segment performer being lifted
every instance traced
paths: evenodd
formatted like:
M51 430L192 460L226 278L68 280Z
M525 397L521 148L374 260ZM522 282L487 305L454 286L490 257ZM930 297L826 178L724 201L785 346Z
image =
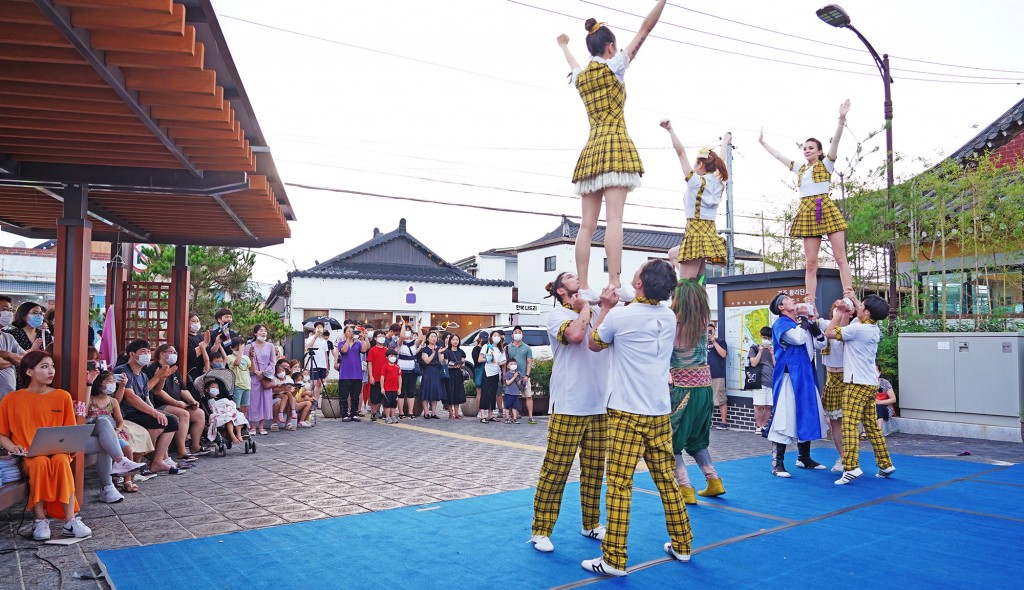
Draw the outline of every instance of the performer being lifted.
M801 200L790 233L792 237L803 238L806 261L805 282L808 303L814 305L816 292L818 261L822 235L828 236L840 273L840 277L844 290L852 288L852 276L846 255L845 232L848 226L840 211L829 198L831 176L846 118L851 102L847 100L839 107L839 121L827 154L822 151L822 143L813 137L806 140L803 145L804 164L798 166L795 161L786 157L765 142L762 129L759 141L768 152L798 176L797 182Z
M659 124L669 132L671 140L685 175L687 188L684 199L684 207L687 223L682 242L668 252L669 259L676 267L679 278L697 279L703 275L706 261L724 265L727 256L725 240L716 232L715 220L729 174L726 164L715 152L707 148L700 150L693 166L688 161L683 144L676 135L670 121L666 119ZM721 153L725 153L726 146L731 142L731 134L727 132L722 139Z
M627 193L638 187L644 170L638 152L627 131L624 118L625 87L624 78L625 71L660 18L667 0L658 0L654 8L641 24L636 35L623 52L618 50L615 36L609 28L592 18L586 21L586 42L591 58L585 69L581 67L568 49L569 37L563 33L557 38L572 72L571 77L585 105L590 125L588 140L579 157L572 179L576 193L582 197L582 218L575 244L576 267L581 287L580 295L593 304L600 298L589 282L590 249L603 201L606 205L607 224L604 243L608 264L609 284L620 291L620 298L629 301L633 296L621 283L623 227L623 211Z

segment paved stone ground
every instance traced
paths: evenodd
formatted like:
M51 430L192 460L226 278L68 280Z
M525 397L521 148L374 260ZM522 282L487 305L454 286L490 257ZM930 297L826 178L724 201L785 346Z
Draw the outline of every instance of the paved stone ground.
M403 421L399 428L366 421L356 424L321 419L316 428L257 437L258 454L248 456L237 446L223 458L206 457L186 475L158 477L140 484L140 493L128 495L120 504L106 505L95 500L99 487L93 474L87 476L88 489L82 517L93 530L93 538L70 547L39 545L14 534L23 514L17 509L0 514L0 589L58 588L58 574L35 555L48 559L62 572L64 589L108 589L104 581L83 580L76 576L96 571L96 550L160 543L296 522L471 497L534 486L543 456L547 420L542 417L537 425L482 424L472 419ZM1024 444L896 434L888 438L893 453L949 457L955 460L1024 463ZM767 441L747 431L712 431L711 452L717 462L769 454ZM830 446L825 440L815 446Z

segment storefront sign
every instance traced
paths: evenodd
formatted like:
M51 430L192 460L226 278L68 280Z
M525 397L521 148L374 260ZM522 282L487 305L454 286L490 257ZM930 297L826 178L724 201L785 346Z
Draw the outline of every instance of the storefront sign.
M528 303L516 302L515 305L515 313L523 315L540 315L539 304L533 303Z

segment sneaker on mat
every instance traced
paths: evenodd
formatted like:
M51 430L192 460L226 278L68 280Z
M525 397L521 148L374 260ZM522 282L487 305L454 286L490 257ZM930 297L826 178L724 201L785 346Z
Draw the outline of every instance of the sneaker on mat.
M791 478L791 474L783 467L779 468L775 468L772 472L775 476L782 478Z
M853 481L863 475L863 471L858 467L853 470L849 471L844 471L842 477L834 482L836 486L837 485L845 485Z
M606 529L603 525L599 525L593 529L582 529L581 534L586 537L597 540L602 541L605 539Z
M33 528L33 539L37 541L45 541L50 539L51 535L49 522L46 518L42 520L35 520Z
M842 473L844 470L842 460L841 458L836 460L836 461L831 469L831 472L836 473Z
M615 568L606 563L601 557L589 560L585 560L581 563L581 567L586 571L607 576L621 577L627 575L626 571Z
M67 537L83 538L92 535L92 530L82 522L81 517L76 517L62 527L63 535Z
M555 549L548 536L535 535L531 537L530 541L534 548L536 550L540 552L551 552Z
M890 467L883 469L880 468L876 474L876 478L887 478L897 470L894 466L890 466Z
M113 484L102 487L100 500L105 503L117 503L123 501L124 497Z
M805 459L798 459L795 464L799 468L806 469L819 470L823 470L827 468L809 457Z
M689 562L690 558L691 557L689 553L680 553L676 552L672 546L671 541L665 543L663 547L666 553L675 559L682 562Z

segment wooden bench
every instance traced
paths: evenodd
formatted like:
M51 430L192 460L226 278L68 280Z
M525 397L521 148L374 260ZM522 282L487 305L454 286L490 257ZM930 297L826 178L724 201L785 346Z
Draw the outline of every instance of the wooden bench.
M27 478L23 478L0 486L0 513L13 508L24 507L27 502L29 487ZM88 467L95 464L96 460L96 454L85 455L85 466Z

